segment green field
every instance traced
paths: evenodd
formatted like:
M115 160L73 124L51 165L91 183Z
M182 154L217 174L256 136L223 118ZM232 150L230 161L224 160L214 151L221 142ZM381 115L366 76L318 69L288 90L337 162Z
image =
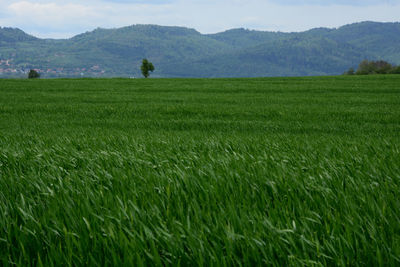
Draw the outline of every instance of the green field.
M310 266L314 265L365 266L400 266L400 76L380 76L241 79L103 79L51 80L0 80L0 265L25 265L134 266L149 265L214 266L239 265Z

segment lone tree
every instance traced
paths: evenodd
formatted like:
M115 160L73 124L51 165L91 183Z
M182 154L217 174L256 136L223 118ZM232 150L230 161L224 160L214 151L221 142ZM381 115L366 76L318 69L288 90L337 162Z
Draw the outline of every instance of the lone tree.
M31 69L28 74L28 78L31 79L35 79L40 77L40 75L36 70L32 69Z
M142 62L141 71L144 77L147 78L148 78L150 74L149 72L153 72L155 68L154 68L153 64L146 59L143 59Z

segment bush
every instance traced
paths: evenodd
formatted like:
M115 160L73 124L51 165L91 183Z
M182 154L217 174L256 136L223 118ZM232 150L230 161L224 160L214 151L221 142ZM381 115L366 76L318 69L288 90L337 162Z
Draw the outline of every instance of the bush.
M384 74L386 70L387 71L389 70L393 67L390 64L384 61L371 61L365 60L360 63L358 68L357 70L357 74L361 75L376 74Z
M388 73L393 74L400 74L400 66L396 66L398 67L393 67L391 71Z
M359 65L356 71L355 72L354 68L350 68L349 70L344 72L343 75L355 75L353 74L360 75L381 74L400 74L400 66L396 66L382 60L374 61L363 60Z
M36 70L32 69L29 71L28 77L29 79L33 79L41 77L40 76L40 75Z
M355 73L355 72L354 68L350 68L349 70L344 73L344 75L354 75Z

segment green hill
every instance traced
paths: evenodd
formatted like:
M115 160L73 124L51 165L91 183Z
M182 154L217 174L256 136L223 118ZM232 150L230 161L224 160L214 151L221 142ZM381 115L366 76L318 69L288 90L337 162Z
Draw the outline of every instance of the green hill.
M178 76L182 73L186 72L191 73L197 72L199 76L206 77L247 77L270 76L300 76L315 75L338 74L342 73L346 66L354 66L366 56L356 48L346 43L340 43L330 39L319 37L308 38L298 37L288 39L279 40L266 43L261 45L207 58L201 59L188 66L183 66L175 65L170 67L168 73L172 76Z
M156 70L153 77L233 77L331 75L340 74L350 67L354 67L363 59L383 59L395 64L400 64L400 23L362 22L341 27L337 29L318 28L298 33L267 32L241 29L235 29L215 34L202 34L193 29L181 27L168 27L153 25L136 25L115 29L98 29L78 35L72 38L59 40L35 38L18 29L0 28L0 77L25 76L26 71L31 68L39 69L43 77L69 77L84 76L93 77L140 76L139 66L142 58L147 58L154 63Z
M274 41L282 39L290 36L290 33L274 32L265 32L261 31L249 30L241 28L242 29L235 29L229 30L221 33L206 35L211 38L222 42L235 48L246 48L265 43L270 41Z
M0 46L6 46L7 44L19 42L23 42L37 40L37 38L27 34L21 30L20 29L4 27L5 28L0 27Z

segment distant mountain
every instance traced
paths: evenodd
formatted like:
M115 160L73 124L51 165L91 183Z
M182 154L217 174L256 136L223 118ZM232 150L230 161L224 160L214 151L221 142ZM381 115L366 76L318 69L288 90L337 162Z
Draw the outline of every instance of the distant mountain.
M346 43L342 43L329 39L321 37L303 38L305 37L294 37L287 39L273 41L252 47L232 52L201 59L188 66L186 65L182 66L176 65L170 66L167 73L171 76L179 76L183 73L196 73L201 77L248 77L271 76L299 76L336 74L340 74L350 66L356 65L366 56L354 47Z
M270 41L274 41L288 37L290 37L290 33L274 32L266 32L262 31L248 30L242 28L236 29L228 30L224 32L215 34L211 34L207 35L209 37L215 40L222 42L235 48L245 48L254 46L265 43Z
M215 34L202 34L193 29L152 25L136 25L115 29L99 29L81 34L69 39L40 39L27 34L18 29L8 28L0 28L0 77L8 77L25 76L25 72L31 68L39 69L43 77L87 77L140 76L140 62L142 58L147 58L154 63L156 70L152 77L235 77L280 76L333 75L342 73L350 67L355 67L363 59L375 60L382 59L400 65L400 23L363 22L344 26L337 29L319 28L297 33L267 32L242 29L234 29Z
M37 38L27 34L21 30L20 29L4 27L5 28L0 27L0 46L10 44L10 43L23 42L37 40Z

